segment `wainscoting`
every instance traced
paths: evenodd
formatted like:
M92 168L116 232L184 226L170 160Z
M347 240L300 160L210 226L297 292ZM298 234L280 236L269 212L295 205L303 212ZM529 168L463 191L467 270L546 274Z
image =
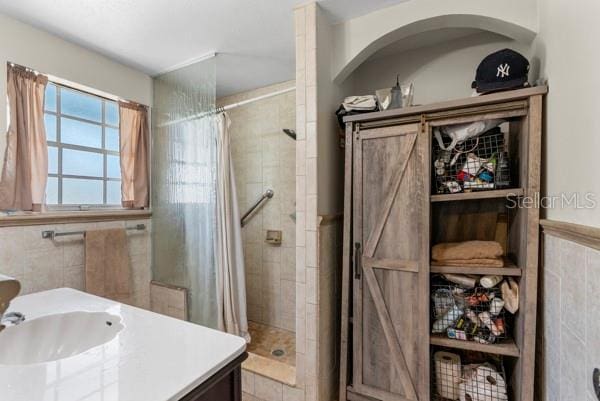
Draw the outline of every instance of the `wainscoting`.
M140 220L91 222L62 224L0 227L0 273L16 278L22 283L21 295L57 288L68 287L84 291L85 285L85 265L84 241L81 235L58 237L54 240L42 238L41 231L52 230L57 232L72 231L80 231L134 226L138 224L146 224L146 231L128 231L128 242L133 284L132 304L149 310L149 286L151 278L150 259L150 240L151 222L149 218Z
M540 281L538 338L536 392L538 401L597 401L592 384L592 373L594 368L600 368L600 229L565 223L545 221L541 223L543 228L542 249L542 265Z

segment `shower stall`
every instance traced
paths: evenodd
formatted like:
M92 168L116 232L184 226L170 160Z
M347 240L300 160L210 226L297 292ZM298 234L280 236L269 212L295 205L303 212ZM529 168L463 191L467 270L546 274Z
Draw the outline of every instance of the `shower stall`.
M295 86L293 81L217 99L217 106L227 109L231 122L230 126L232 157L234 164L239 205L242 214L255 206L260 199L259 207L244 220L243 233L248 318L252 342L247 346L252 355L250 366L260 373L262 368L281 373L280 380L293 381L288 377L294 376L296 324L296 213L296 156L294 132L295 122ZM272 197L262 198L272 190Z
M218 167L216 111L226 110L230 123L228 127L230 152L235 178L235 188L240 216L257 205L243 220L242 234L245 274L246 306L251 339L248 348L251 354L245 367L259 372L263 369L283 373L282 381L293 381L295 376L295 301L296 283L295 174L295 103L294 82L289 82L216 100L217 65L213 58L156 77L154 81L152 192L153 226L152 268L154 281L171 287L184 288L187 293L187 317L192 322L215 328L219 327L218 283L216 242L219 236L216 216Z

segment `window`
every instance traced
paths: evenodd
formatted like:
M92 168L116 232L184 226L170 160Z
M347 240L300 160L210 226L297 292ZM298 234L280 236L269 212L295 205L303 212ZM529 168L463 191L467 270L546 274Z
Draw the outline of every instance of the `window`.
M57 207L106 206L121 206L121 178L119 148L119 108L116 102L49 82L47 86L45 96L45 123L48 145L48 181L46 195L48 205Z

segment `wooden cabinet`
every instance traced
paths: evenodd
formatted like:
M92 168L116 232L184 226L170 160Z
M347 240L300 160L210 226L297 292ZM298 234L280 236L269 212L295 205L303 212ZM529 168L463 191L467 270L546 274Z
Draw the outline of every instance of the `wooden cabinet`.
M216 373L204 383L197 387L181 399L181 401L242 401L241 365L247 358L248 354L245 352Z
M429 269L428 218L428 137L422 133L419 123L388 127L367 129L354 135L353 156L353 224L354 274L357 284L353 291L354 314L353 337L353 384L361 393L380 399L420 399L428 394L428 367L426 362L429 344L421 339L428 334L428 273Z
M358 400L425 401L442 399L435 392L432 354L435 349L479 351L508 358L505 376L510 388L508 397L509 401L533 401L533 380L534 374L539 210L535 208L508 208L506 195L510 194L516 199L539 194L542 97L547 91L544 86L431 105L354 116L346 119L346 151L343 290L342 297L341 380L340 399ZM431 334L430 281L432 275L443 273L487 274L495 273L517 278L520 288L520 308L514 319L510 339L497 344L484 344L455 340ZM432 192L432 144L434 127L487 120L502 119L507 123L505 138L511 156L514 179L510 188L483 191L442 194ZM495 239L498 214L506 217L506 253L508 266L494 270L487 268L431 266L429 249L436 243L475 239Z

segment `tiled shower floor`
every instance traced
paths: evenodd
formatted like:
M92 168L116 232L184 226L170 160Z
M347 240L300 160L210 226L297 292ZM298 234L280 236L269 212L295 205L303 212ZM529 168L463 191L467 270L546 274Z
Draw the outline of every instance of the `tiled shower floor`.
M250 321L249 324L249 329L251 337L251 342L248 346L248 351L257 355L295 367L296 357L295 333L273 327ZM280 356L273 355L274 350L282 350L284 353Z

